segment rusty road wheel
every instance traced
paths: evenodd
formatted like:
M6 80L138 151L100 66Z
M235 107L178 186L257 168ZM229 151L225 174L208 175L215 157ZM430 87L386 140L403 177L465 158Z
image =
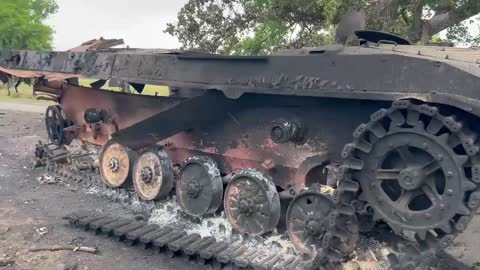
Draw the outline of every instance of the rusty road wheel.
M259 171L251 169L246 170L241 169L234 172L230 178L229 183L225 192L224 206L227 218L231 225L240 232L250 235L260 235L273 230L276 226L279 220L281 210L279 196L275 186L271 178Z
M136 154L128 148L117 143L109 143L104 146L103 150L100 156L100 171L102 178L103 182L110 187L115 188L119 187L123 185L128 182L131 177L131 172L136 158Z
M149 149L141 153L138 157L133 168L132 177L135 190L139 196L141 198L145 200L154 200L166 197L173 188L174 179L172 162L164 150L157 148Z
M331 213L335 208L333 200L327 195L313 191L304 191L292 200L288 208L286 217L287 231L290 239L298 251L313 256L317 250L321 250L322 246L323 237L327 231L330 221L329 217Z
M177 201L185 212L193 216L200 217L208 214L212 214L216 212L220 206L222 201L223 187L223 182L216 164L215 161L208 157L204 156L193 156L185 161L180 171L179 178L176 185L176 191Z

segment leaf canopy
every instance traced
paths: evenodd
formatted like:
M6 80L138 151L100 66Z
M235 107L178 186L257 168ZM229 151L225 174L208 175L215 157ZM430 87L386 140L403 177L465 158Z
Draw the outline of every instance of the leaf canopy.
M9 49L18 49L47 50L52 49L53 29L44 23L47 18L58 10L58 6L54 0L2 0L0 3L0 48Z

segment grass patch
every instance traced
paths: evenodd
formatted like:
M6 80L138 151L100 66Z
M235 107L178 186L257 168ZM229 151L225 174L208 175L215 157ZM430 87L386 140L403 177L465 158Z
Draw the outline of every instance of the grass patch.
M35 102L46 103L50 103L47 101L37 101L33 95L33 91L32 86L27 85L25 84L21 84L18 88L18 92L17 94L13 88L10 91L10 96L8 96L8 90L4 87L0 87L0 100L11 100L26 101Z
M163 96L168 96L169 94L169 89L167 86L149 85L145 85L145 87L141 95L147 95L156 96L154 95ZM86 87L92 87L89 85L97 80L91 79L81 79L80 81L80 85ZM109 87L107 82L102 89L114 91L120 91L122 90L118 87ZM139 94L132 88L134 87L130 87L131 91L135 94Z

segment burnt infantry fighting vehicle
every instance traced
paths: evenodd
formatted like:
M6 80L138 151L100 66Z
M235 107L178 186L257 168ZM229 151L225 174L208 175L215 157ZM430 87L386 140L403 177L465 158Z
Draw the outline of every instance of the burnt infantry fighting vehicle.
M271 56L225 56L186 51L126 49L103 49L81 52L0 51L1 70L17 76L40 78L34 88L35 93L45 99L54 100L59 105L50 106L46 113L46 126L51 143L60 146L75 139L103 146L99 161L99 170L105 184L115 189L132 186L142 200L158 200L174 192L181 208L190 215L200 218L222 211L234 229L248 235L262 235L284 224L289 238L299 251L316 258L315 262L326 266L339 261L353 251L360 233L372 231L378 223L387 224L395 234L410 236L417 242L420 251L444 249L465 228L480 204L480 164L478 143L480 108L480 51L473 49L415 46L397 37L366 31L360 31L361 45L349 47L336 46L283 51ZM169 86L169 96L150 96L102 90L103 84L113 79L126 81L140 94L147 84ZM90 88L78 86L78 77L97 79ZM269 267L280 270L281 258L269 260ZM334 190L333 194L323 193L325 185ZM415 267L413 261L401 267Z

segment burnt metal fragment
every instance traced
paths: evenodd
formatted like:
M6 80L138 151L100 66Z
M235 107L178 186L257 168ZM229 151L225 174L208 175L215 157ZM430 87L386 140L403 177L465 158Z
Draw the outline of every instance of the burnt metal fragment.
M280 119L274 121L273 125L270 132L270 136L274 142L279 143L284 143L290 141L298 143L304 140L304 135L305 131L300 122L296 121Z
M97 109L93 108L90 108L85 111L84 118L86 123L91 124L98 123L106 120L107 118L107 113L104 111L103 110L99 111Z

